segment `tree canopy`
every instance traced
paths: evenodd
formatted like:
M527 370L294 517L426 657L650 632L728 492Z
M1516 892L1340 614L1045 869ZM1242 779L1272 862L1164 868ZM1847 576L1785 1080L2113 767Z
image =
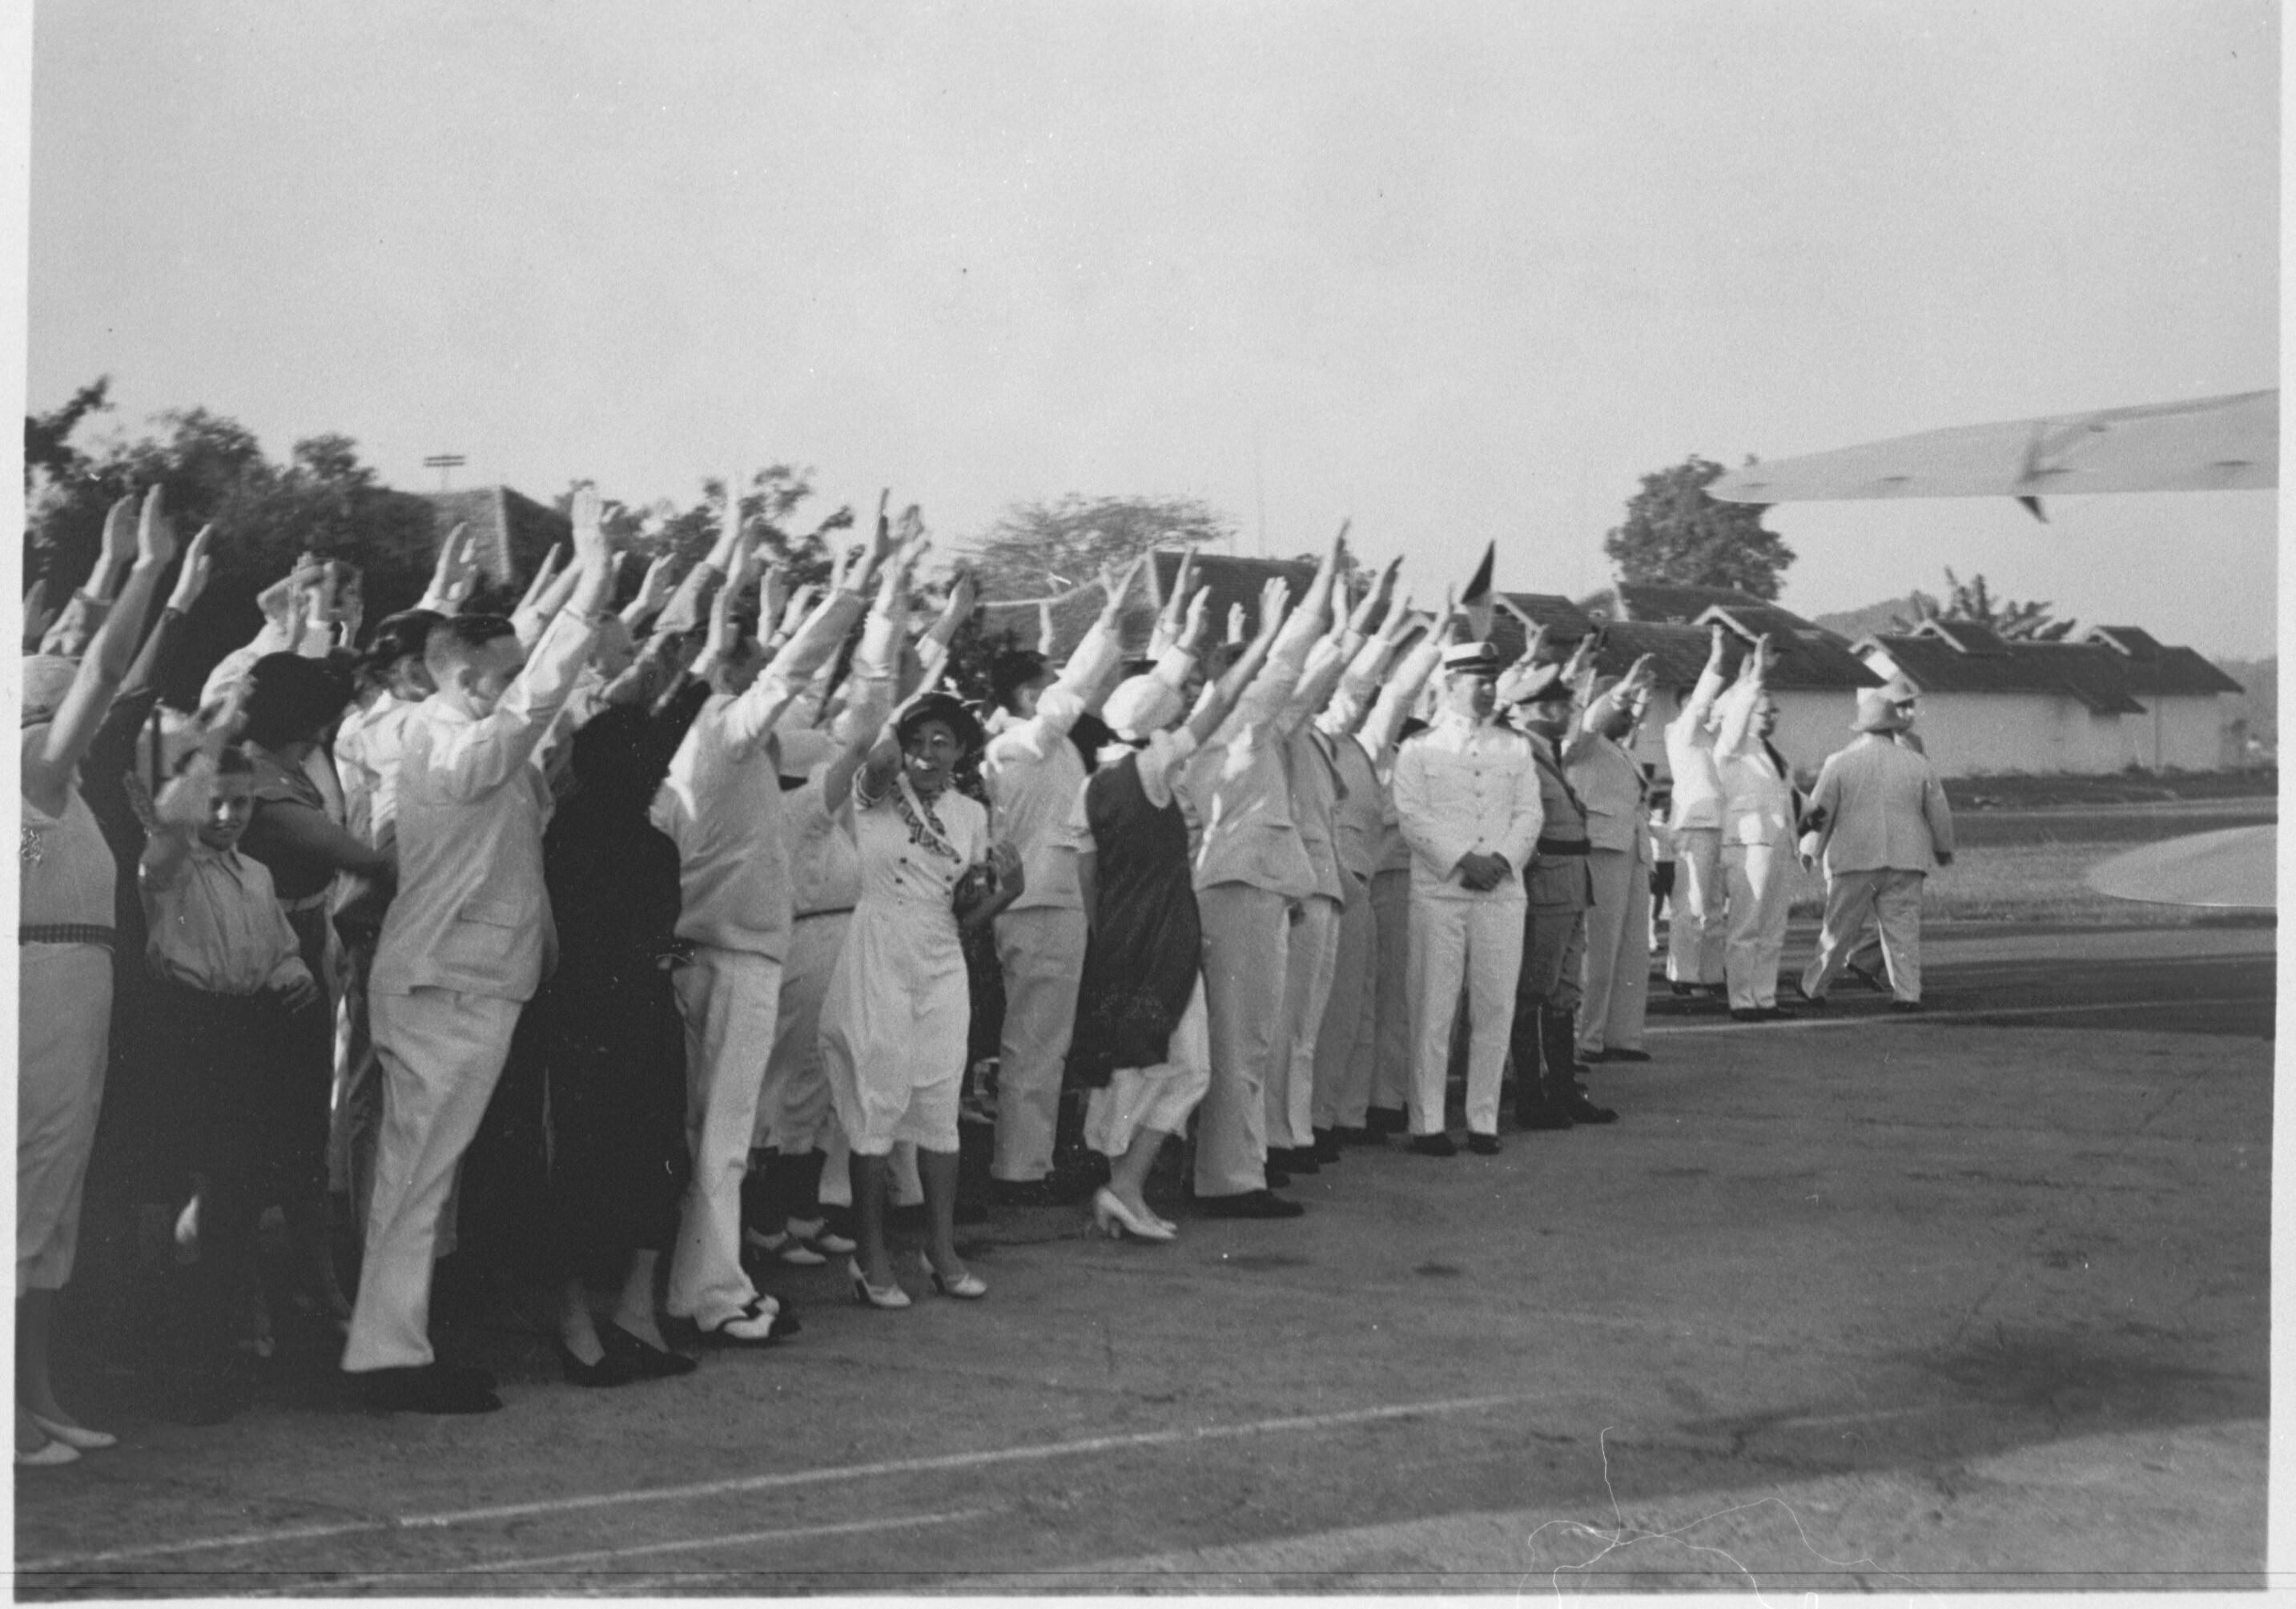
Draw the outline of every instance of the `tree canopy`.
M1234 535L1234 522L1202 501L1189 497L1144 496L1088 497L1072 493L1052 503L1032 502L1013 505L975 541L972 565L986 598L1037 597L1060 594L1094 579L1101 565L1121 565L1156 547L1193 545L1212 546L1227 540Z
M1948 590L1944 599L1917 589L1908 595L1914 616L1893 615L1891 625L1904 632L1930 619L1966 621L1985 625L2005 639L2040 642L2060 641L2076 628L2076 620L2054 618L2053 603L2040 601L2015 602L1993 596L1982 573L1974 574L1964 584L1948 566L1945 571Z
M1724 465L1693 455L1681 464L1641 477L1641 488L1628 503L1625 522L1608 532L1603 546L1621 582L1732 587L1766 600L1775 600L1782 587L1782 575L1796 556L1779 536L1761 525L1764 506L1720 502L1703 489L1724 472Z

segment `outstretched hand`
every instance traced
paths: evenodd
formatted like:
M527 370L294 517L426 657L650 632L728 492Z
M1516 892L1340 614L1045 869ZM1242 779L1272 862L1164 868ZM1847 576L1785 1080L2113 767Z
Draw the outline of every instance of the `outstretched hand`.
M211 578L212 563L209 554L209 546L217 529L212 522L201 528L187 546L167 607L179 613L188 612L206 588Z
M156 484L148 490L144 500L137 530L136 563L153 571L163 569L174 557L177 546L173 522L165 513L162 488Z

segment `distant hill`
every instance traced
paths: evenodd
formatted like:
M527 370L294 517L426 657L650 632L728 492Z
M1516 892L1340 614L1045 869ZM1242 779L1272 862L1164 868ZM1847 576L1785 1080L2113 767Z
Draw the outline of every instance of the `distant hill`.
M1814 624L1839 634L1853 642L1866 635L1894 630L1892 617L1916 618L1911 596L1874 603L1856 610L1809 617Z

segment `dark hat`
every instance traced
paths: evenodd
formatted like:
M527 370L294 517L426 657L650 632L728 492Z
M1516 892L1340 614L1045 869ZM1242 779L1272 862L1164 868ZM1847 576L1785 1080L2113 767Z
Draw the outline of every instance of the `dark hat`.
M947 725L968 754L979 754L986 746L986 733L980 719L971 707L953 694L937 690L916 694L896 717L895 730L898 742L906 746L918 729L928 721L938 720Z

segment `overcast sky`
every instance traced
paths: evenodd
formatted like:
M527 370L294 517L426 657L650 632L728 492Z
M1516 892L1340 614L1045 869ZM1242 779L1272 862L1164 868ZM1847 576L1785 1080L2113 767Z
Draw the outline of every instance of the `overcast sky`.
M1503 587L1581 594L1610 579L1599 545L1641 474L1697 452L1734 464L1948 424L2251 389L2276 382L2280 39L2268 0L1504 4L574 4L74 0L40 7L35 34L29 405L43 409L108 372L130 427L160 408L202 404L242 419L278 454L300 434L345 431L394 484L435 485L424 455L466 454L459 484L502 480L541 497L585 475L623 498L688 497L728 464L810 464L826 497L864 505L887 481L955 541L1014 501L1075 492L1200 495L1238 521L1243 549L1300 550L1350 513L1366 554L1406 551L1431 591L1498 538ZM1809 614L1941 585L1946 564L2091 621L2132 621L2215 653L2264 653L2275 640L2275 498L2260 493L2061 500L2044 528L2010 503L1797 505L1769 515L1799 553L1783 601Z

